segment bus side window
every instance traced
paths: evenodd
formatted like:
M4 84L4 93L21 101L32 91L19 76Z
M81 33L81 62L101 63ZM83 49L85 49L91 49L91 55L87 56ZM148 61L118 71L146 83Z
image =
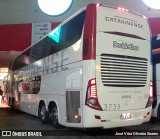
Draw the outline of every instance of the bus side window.
M34 77L30 83L30 88L29 91L30 89L30 93L37 94L40 90L41 77L39 76L35 77Z

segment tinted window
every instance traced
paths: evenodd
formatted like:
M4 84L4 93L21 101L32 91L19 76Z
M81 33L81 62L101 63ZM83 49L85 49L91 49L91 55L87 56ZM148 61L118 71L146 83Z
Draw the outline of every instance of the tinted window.
M16 70L27 65L39 60L50 55L69 47L73 44L80 39L82 33L85 16L85 11L84 11L72 19L68 22L61 26L60 26L54 30L59 29L59 34L55 37L59 37L58 40L55 39L48 36L47 36L43 39L34 45L26 51L20 55L16 58L13 65L12 70Z

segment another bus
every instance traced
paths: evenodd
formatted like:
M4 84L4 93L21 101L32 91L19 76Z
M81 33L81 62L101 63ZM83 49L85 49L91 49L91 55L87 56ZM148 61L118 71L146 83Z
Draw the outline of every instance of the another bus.
M12 92L9 98L11 106L20 110L40 117L42 124L51 121L54 127L59 127L60 124L67 127L88 128L98 127L105 128L109 128L136 125L149 121L151 116L152 102L151 48L150 43L150 30L147 19L142 15L136 13L120 7L119 8L96 4L89 4L73 15L58 26L52 31L38 42L25 50L12 61L10 75Z
M155 117L156 117L160 118L160 33L159 35L153 36L152 39L152 47L153 63L153 105L152 116Z

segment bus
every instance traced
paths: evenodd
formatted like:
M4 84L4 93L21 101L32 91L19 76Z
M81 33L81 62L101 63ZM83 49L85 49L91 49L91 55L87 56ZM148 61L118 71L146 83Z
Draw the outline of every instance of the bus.
M9 99L9 102L12 107L33 115L39 116L43 124L44 123L51 122L55 128L61 126L80 128L110 128L137 125L141 124L150 120L152 107L152 74L150 38L150 29L148 24L148 20L144 16L120 7L114 7L98 4L90 4L81 9L59 25L43 38L36 43L25 50L13 60L10 67L11 91Z
M152 55L153 61L152 59L153 63L153 99L152 114L153 117L157 117L160 118L160 83L159 85L160 81L160 34L157 35L152 37Z

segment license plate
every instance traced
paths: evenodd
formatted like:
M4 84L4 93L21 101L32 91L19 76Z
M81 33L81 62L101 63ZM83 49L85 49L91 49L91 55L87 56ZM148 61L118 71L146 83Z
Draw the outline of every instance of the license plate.
M133 118L133 114L129 113L124 113L120 115L120 119L124 120L128 120Z

